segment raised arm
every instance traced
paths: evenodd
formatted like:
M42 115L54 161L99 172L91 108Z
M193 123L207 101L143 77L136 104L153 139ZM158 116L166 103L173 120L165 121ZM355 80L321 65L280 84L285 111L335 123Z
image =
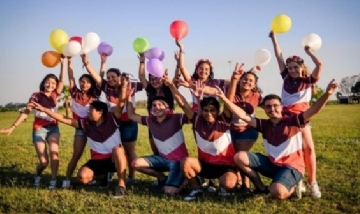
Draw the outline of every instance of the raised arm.
M284 60L282 52L277 40L276 36L274 32L270 32L269 37L271 38L273 45L276 59L277 59L278 64L280 71L280 73L283 72L286 68L285 60Z
M184 53L184 48L182 42L181 44L179 40L176 40L176 43L179 48L179 65L181 69L180 68L181 73L183 76L186 82L187 81L191 81L191 76L185 66Z
M175 74L173 78L173 82L174 82L176 87L179 88L180 85L178 83L179 78L180 78L182 73L180 65L180 53L179 51L175 51L174 53L174 57L176 61L176 65Z
M139 79L144 88L146 89L149 83L146 77L145 70L145 58L144 54L141 54L138 56L139 60L139 66L138 73Z
M310 56L312 60L315 64L315 67L312 73L311 74L314 79L317 80L319 79L322 71L322 66L323 68L321 60L311 52L311 50L307 45L305 48L306 53Z
M108 57L106 54L102 54L101 57L101 63L99 75L101 78L102 79L104 78L106 67L107 56Z
M74 89L72 88L76 86L76 81L73 74L73 69L72 58L69 57L68 60L68 77L70 90Z
M231 78L231 81L228 88L226 96L231 102L233 102L236 91L237 85L240 79L244 72L242 68L243 68L244 64L243 62L241 65L238 63L236 63L234 71Z
M132 88L127 88L126 98L127 100L126 106L127 112L129 119L130 119L136 122L141 124L141 116L135 113L134 106L133 108L132 101L132 96L134 92L134 89Z
M78 121L79 120L72 119L65 116L56 112L52 111L51 109L45 108L39 104L33 101L34 102L29 103L29 106L41 112L43 112L47 114L49 116L58 121L62 123L73 127L78 128L80 127Z
M114 113L116 118L121 119L122 115L123 109L126 103L126 95L128 87L130 87L129 79L129 75L124 73L122 73L121 76L121 90L119 94L119 97L117 105L115 106Z
M248 115L244 110L237 106L225 96L221 89L217 87L218 91L217 95L224 103L224 109L223 111L226 116L229 117L230 112L250 125L256 128L256 119ZM224 112L226 111L231 111L229 112Z
M166 75L164 75L162 79L163 83L167 85L170 89L173 95L175 100L184 112L186 116L187 116L189 120L192 120L194 116L194 112L191 108L189 104L187 102L184 96L179 92L177 87L175 85L172 80L169 79L167 75ZM166 71L165 71L165 74L168 72Z
M325 93L313 104L311 106L308 110L303 113L304 120L306 121L310 120L313 116L320 112L326 104L329 99L331 96L339 86L338 85L335 81L334 78L328 85Z
M95 70L91 65L88 60L88 58L87 54L82 54L81 56L83 64L83 65L94 80L98 86L99 87L101 87L102 81L103 79L101 77Z
M62 54L61 58L61 62L59 78L59 83L57 85L56 92L59 96L61 94L64 86L65 76L64 77L65 68L64 64L65 62L65 58Z

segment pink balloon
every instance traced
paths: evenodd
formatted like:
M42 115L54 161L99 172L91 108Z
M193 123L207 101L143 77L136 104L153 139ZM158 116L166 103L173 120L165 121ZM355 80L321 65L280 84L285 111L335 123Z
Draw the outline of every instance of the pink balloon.
M159 59L150 59L147 63L147 69L150 74L156 77L162 77L164 75L164 71L163 64Z
M163 51L159 48L153 47L155 48L152 48L145 52L145 54L144 54L146 58L150 60L151 59L160 59L160 57Z
M165 57L165 52L163 50L159 58L160 62L161 60L162 62Z
M98 52L100 55L104 54L108 56L110 56L113 52L113 47L109 44L105 42L103 42L99 44L98 48Z

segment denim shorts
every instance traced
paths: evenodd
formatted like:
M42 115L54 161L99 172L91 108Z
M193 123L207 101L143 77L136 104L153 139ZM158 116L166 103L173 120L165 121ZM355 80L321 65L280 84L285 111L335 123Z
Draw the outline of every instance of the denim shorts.
M142 157L143 158L147 161L152 169L161 171L165 171L165 169L167 169L166 171L169 171L168 176L166 183L166 186L180 187L184 179L184 177L180 168L180 161L172 161L160 156L156 155L152 155L148 156Z
M120 125L120 126L121 142L124 143L129 142L133 142L137 140L138 134L138 125L136 122L132 121L122 121Z
M34 130L33 129L32 136L33 143L44 141L46 142L48 138L51 134L60 134L59 129L60 128L56 125L52 125L52 126L41 127L40 129Z
M297 170L291 167L287 166L279 166L271 162L269 158L266 156L262 154L258 153L247 152L248 158L249 158L250 168L251 168L259 173L264 176L272 179L272 183L279 183L283 185L290 191L292 187L296 186L298 183L303 177L303 175Z
M233 143L237 143L238 141L245 140L252 140L256 141L257 140L259 135L258 131L254 128L251 127L242 132L232 131L231 132L231 138Z
M75 129L75 133L74 136L86 136L86 133L81 129Z

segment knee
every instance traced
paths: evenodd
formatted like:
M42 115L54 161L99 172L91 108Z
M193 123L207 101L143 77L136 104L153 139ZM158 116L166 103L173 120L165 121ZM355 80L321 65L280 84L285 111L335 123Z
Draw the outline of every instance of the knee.
M237 177L235 176L234 178L230 178L224 177L226 178L221 178L219 182L220 182L220 186L227 190L233 190L235 187L237 183Z
M116 158L123 157L125 156L124 149L122 147L118 146L117 146L113 148L112 151L113 156L118 157Z
M46 168L49 164L49 160L48 159L45 159L41 160L39 164L41 168Z
M270 188L270 194L273 198L281 200L287 199L289 197L289 193L285 187L278 187L280 186L276 184L272 184Z
M139 164L139 159L136 159L131 162L131 167L135 169L139 169L141 166L140 162Z
M77 177L78 177L78 181L82 184L87 184L92 180L92 176L87 173L82 171L83 170L80 170Z
M58 160L59 156L58 158L59 154L58 156L59 152L57 151L50 151L50 156L51 160Z
M235 162L237 166L241 169L245 167L247 164L248 166L248 157L246 152L244 151L239 151L239 152L235 154L234 159Z

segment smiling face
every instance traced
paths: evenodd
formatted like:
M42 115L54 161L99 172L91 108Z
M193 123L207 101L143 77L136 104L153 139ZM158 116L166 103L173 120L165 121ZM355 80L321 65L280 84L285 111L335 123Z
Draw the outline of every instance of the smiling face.
M210 64L206 62L203 62L197 67L196 72L200 80L204 80L208 79L211 73L211 68Z
M45 92L53 92L57 87L57 83L56 79L52 78L47 78L44 83L43 85L44 87Z
M270 100L266 100L264 104L264 108L265 112L270 119L277 119L282 118L282 111L283 107L281 103L278 99L268 99Z
M247 91L249 91L253 90L256 86L257 81L257 77L252 73L247 73L245 74L241 77L241 78L239 82L240 86L240 89Z
M99 121L102 116L102 111L98 111L94 108L91 105L88 110L88 117L90 121L95 121L93 122Z
M168 106L166 102L162 100L155 100L152 102L151 113L156 117L162 117L166 115L168 110Z
M114 72L110 71L108 72L107 73L107 78L108 84L112 87L118 86L120 83L120 77Z
M301 77L302 71L303 70L302 66L301 66L297 63L293 61L292 61L288 63L287 62L287 66L290 76L294 78Z
M88 92L90 89L92 85L91 84L90 78L89 80L87 77L83 77L79 80L80 90L84 92Z
M151 75L149 75L149 81L152 87L156 89L160 88L161 86L162 88L162 84L164 83L162 83L160 78L155 77Z
M205 106L201 109L201 113L204 118L207 122L211 123L215 122L216 119L219 114L219 111L217 110L215 106L211 105L207 105Z

